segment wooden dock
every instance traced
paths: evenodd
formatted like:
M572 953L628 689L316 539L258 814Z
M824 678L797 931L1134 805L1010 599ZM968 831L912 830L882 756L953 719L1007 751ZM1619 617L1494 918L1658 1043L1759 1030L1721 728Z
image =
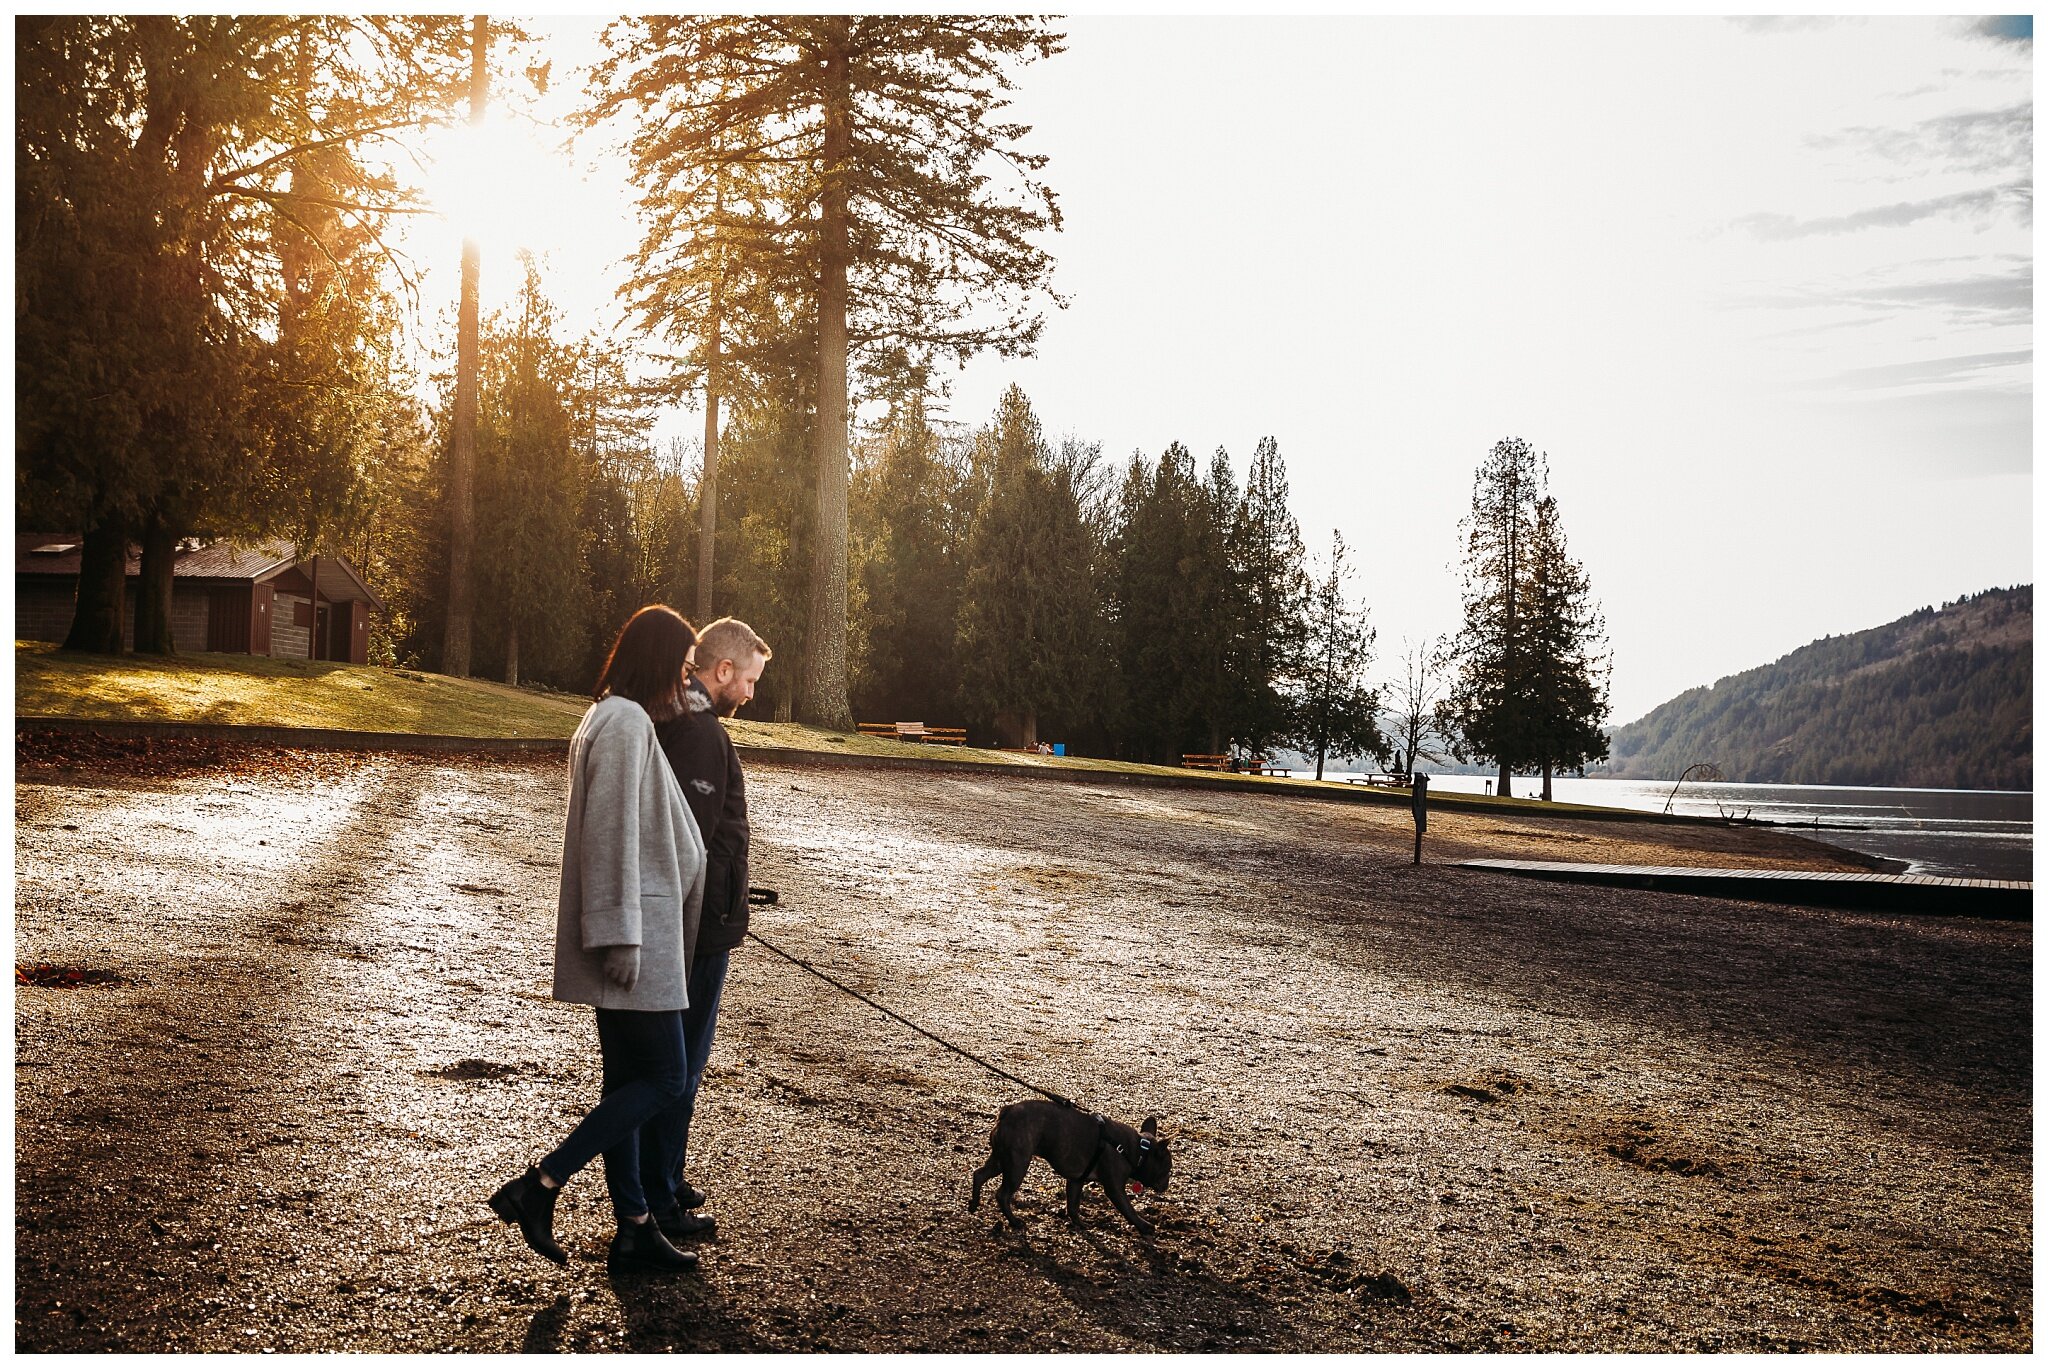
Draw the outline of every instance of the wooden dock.
M1462 867L1556 881L1617 886L1759 901L1942 915L1964 915L2030 921L2032 885L2026 882L1853 872L1639 866L1487 859L1461 862Z

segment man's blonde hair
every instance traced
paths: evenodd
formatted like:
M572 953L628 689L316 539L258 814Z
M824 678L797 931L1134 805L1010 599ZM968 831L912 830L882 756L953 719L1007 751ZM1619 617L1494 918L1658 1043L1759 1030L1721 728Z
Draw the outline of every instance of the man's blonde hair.
M742 667L756 653L765 661L773 656L772 649L745 622L726 616L707 625L698 634L695 657L699 671L707 674L715 669L719 662L729 660Z

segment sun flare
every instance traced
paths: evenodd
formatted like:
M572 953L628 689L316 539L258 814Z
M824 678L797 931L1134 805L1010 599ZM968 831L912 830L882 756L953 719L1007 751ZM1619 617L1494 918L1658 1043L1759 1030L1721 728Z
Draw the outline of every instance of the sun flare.
M582 203L566 157L549 130L494 111L480 124L459 123L445 128L432 144L424 181L429 203L454 231L491 249L543 250L572 240L574 212Z

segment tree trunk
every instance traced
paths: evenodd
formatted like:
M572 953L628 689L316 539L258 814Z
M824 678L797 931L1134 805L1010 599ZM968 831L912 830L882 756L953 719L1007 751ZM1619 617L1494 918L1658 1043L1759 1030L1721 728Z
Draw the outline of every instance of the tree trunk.
M719 396L714 379L718 342L715 334L710 342L713 370L707 371L703 464L699 493L699 541L695 611L697 627L702 628L712 617L717 510L719 427Z
M120 655L123 650L127 553L129 540L125 520L110 514L83 534L80 570L74 620L61 649L105 655Z
M475 237L466 237L462 248L455 403L452 426L448 493L450 508L450 566L442 667L444 673L465 677L470 674L473 595L471 572L473 529L473 477L478 394L478 300L481 250ZM470 123L475 127L483 122L487 92L488 18L480 15L473 18Z
M798 716L804 722L841 731L853 731L847 680L848 501L847 284L849 237L847 177L851 152L851 96L846 36L851 20L841 15L833 20L839 34L825 57L825 100L822 156L824 180L820 214L821 266L815 438L816 512L810 598Z
M1316 770L1315 777L1320 782L1324 776L1325 752L1323 745L1319 742L1316 754Z
M1507 761L1501 761L1499 768L1498 793L1504 796L1510 795L1510 787L1511 767Z
M517 624L515 620L508 627L505 668L505 684L516 686L519 682L519 634Z
M714 593L718 482L720 378L719 367L722 340L721 281L714 279L713 296L706 326L705 416L702 468L699 491L699 542L695 614L698 628L712 618ZM722 172L714 190L713 222L722 235L723 189ZM723 257L720 253L718 268L723 270Z
M159 514L152 514L145 524L140 537L141 548L133 642L133 648L136 653L168 656L175 654L171 617L173 590L173 572L179 539L175 529Z
M1033 749L1037 743L1035 710L1024 709L999 711L994 718L998 746L1010 749Z
M1551 760L1547 759L1543 762L1542 773L1542 800L1546 802L1552 801L1552 774L1553 764Z

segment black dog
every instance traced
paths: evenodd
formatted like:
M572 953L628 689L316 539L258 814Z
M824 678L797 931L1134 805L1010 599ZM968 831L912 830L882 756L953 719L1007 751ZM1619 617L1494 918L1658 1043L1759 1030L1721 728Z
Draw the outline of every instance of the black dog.
M1043 1157L1067 1182L1066 1202L1068 1223L1079 1225L1081 1196L1086 1183L1097 1180L1119 1212L1149 1240L1155 1228L1132 1208L1126 1189L1134 1183L1164 1192L1170 1180L1171 1158L1167 1143L1158 1140L1158 1118L1149 1116L1140 1130L1063 1103L1030 1099L1003 1107L990 1136L990 1159L974 1173L968 1211L977 1211L985 1183L1001 1173L995 1202L1014 1230L1027 1224L1014 1212L1012 1201L1034 1156Z

